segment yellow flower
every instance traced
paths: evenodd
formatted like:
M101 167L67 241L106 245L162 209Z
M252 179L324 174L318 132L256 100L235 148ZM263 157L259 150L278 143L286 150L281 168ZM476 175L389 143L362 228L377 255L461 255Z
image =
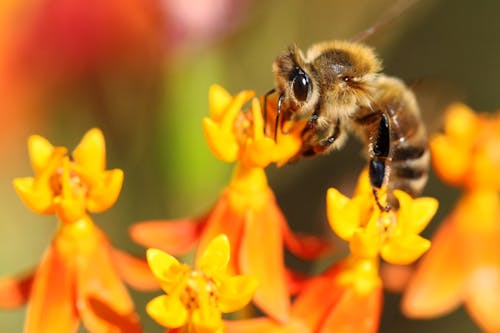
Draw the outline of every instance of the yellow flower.
M56 213L63 222L76 221L88 212L101 212L111 207L116 201L119 195L123 181L123 171L118 169L105 170L105 147L103 133L98 129L93 129L87 132L72 154L72 160L67 154L67 149L63 147L55 147L46 139L37 135L30 136L28 143L30 157L35 177L15 178L14 186L19 195L26 205L34 211L41 214L51 214Z
M238 161L246 167L258 167L263 168L274 162L281 164L297 153L301 145L301 141L297 136L289 135L281 135L277 142L265 135L264 130L265 126L260 103L254 96L254 91L242 91L234 97L220 86L212 85L209 92L210 108L210 117L203 120L203 127L209 146L214 154L220 159L226 162L233 162ZM241 112L242 106L252 98L250 111Z
M146 309L149 315L163 326L170 328L186 327L186 332L222 332L223 326L221 315L225 313L237 311L249 303L257 286L256 280L249 276L240 275L232 276L227 274L227 270L230 256L230 245L227 237L223 233L212 240L196 263L195 270L191 269L188 265L179 263L174 257L158 249L148 249L147 254L147 259L153 273L159 282L166 295L158 296L149 302Z
M413 199L403 191L395 190L394 193L400 204L399 209L386 212L381 211L376 204L372 193L366 185L368 181L366 171L361 178L358 192L351 200L332 187L327 193L327 213L329 222L332 229L339 237L349 242L352 254L364 258L371 258L379 255L387 262L397 264L408 264L419 258L430 246L430 242L418 235L427 225L437 210L438 202L432 198L423 198Z
M140 289L155 289L158 285L144 261L133 257L114 248L104 233L97 227L88 213L102 211L114 204L121 188L124 173L120 170L105 171L105 159L104 138L100 130L94 129L88 132L73 153L73 161L68 157L66 148L53 146L45 139L39 136L32 136L29 140L29 150L35 177L17 178L14 185L21 198L35 212L45 214L56 213L61 223L36 270L20 278L0 277L0 307L12 308L28 303L24 333L68 333L77 332L80 320L90 332L117 332L138 333L142 331L133 303L121 279Z

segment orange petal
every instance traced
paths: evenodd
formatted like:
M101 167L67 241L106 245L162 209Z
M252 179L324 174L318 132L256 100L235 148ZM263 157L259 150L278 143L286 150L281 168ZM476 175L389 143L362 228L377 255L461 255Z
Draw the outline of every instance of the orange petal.
M275 321L268 318L258 318L254 319L233 321L225 321L225 333L253 333L257 332L274 333L311 333L312 331L302 322L298 319L293 319L289 322L287 324L283 325Z
M357 293L353 288L346 288L340 297L332 307L318 331L320 333L336 332L337 333L356 333L360 332L367 333L374 333L378 332L380 318L382 307L382 292L381 288L375 288L372 292L365 294Z
M254 301L262 310L275 319L281 322L288 322L290 309L289 296L286 284L286 275L284 263L283 244L283 239L280 220L282 216L277 207L273 206L269 206L261 211L248 211L245 217L245 221L239 256L239 264L242 274L246 274L251 275L257 278L259 284L254 296Z
M51 246L47 250L37 271L34 277L30 298L28 305L24 331L26 333L49 333L76 332L78 327L78 315L75 305L74 291L75 285L75 272L70 268L66 259L55 247Z
M110 253L110 245L102 234L100 240L86 258L79 263L77 274L77 304L79 313L86 328L91 332L120 332L135 333L142 332L137 314L135 312L133 303L126 289L114 268Z
M153 275L146 260L137 258L122 251L113 248L111 250L112 260L122 279L129 285L136 289L146 291L158 290L160 286L157 280Z
M469 291L465 304L468 311L471 316L482 328L486 332L500 332L500 318L499 314L500 304L500 261L496 267L491 266L489 267L486 266L476 270L470 280L469 287Z
M228 268L228 273L233 274L239 274L236 263L238 259L238 255L240 248L242 229L244 217L229 205L228 195L226 191L219 199L215 207L208 216L205 222L203 231L201 235L196 256L196 261L200 257L203 251L207 247L211 240L220 234L225 234L229 240L231 247L230 261Z
M28 300L33 280L34 273L30 273L26 275L19 278L6 277L0 278L0 308L13 308L25 305Z
M129 232L132 239L136 242L148 248L157 248L173 255L181 255L186 253L193 249L199 238L204 226L204 219L191 219L187 219L171 220L172 221L164 220L148 221L135 224L130 227Z
M310 280L307 284L306 288L297 296L292 306L292 316L295 318L300 318L312 331L316 332L319 328L324 319L324 318L335 302L341 295L341 288L335 288L334 276L335 272L330 273L332 274L323 274Z
M468 256L462 247L463 237L457 229L453 219L447 219L440 227L433 239L431 248L417 268L415 274L410 281L402 301L402 309L405 314L410 317L421 318L429 318L445 314L457 307L463 298L465 290L465 282L464 259Z

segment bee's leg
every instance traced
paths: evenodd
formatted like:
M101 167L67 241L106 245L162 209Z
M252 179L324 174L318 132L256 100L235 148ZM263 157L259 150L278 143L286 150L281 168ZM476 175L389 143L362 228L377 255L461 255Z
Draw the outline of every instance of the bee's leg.
M369 177L376 203L381 211L388 211L392 208L389 202L389 193L387 202L385 206L381 205L378 195L378 191L383 185L387 175L387 167L386 162L389 157L390 147L390 131L389 122L386 115L382 113L376 134L375 142L370 146L371 150L369 165Z
M341 124L339 118L337 121L329 123L326 129L320 129L317 124L320 120L316 113L310 118L309 124L303 132L302 137L304 144L304 148L302 151L302 156L308 157L309 156L313 156L324 153L337 147L345 141L345 133L342 133Z

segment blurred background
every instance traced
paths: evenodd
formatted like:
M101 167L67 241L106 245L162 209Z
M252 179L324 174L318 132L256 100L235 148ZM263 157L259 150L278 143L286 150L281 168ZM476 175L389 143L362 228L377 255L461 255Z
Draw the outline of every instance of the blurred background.
M232 93L249 88L261 96L273 86L271 65L275 57L293 43L304 49L316 42L331 39L348 39L372 25L391 8L395 0L267 0L2 0L0 4L0 213L0 276L28 270L36 265L57 226L56 217L35 215L24 206L12 187L12 178L32 175L27 150L27 139L30 134L41 134L55 144L73 148L90 127L102 127L107 141L108 168L122 168L126 175L120 200L110 211L95 216L98 225L106 231L115 246L142 256L145 250L129 241L127 229L130 224L142 220L200 215L209 209L229 179L232 166L219 161L209 152L201 130L201 120L208 112L208 85L218 82ZM383 59L385 73L403 78L417 93L430 132L439 130L443 106L458 99L481 111L495 111L499 105L500 51L500 2L495 0L421 0L367 41ZM295 230L331 235L326 223L324 198L327 188L334 186L349 194L365 162L361 156L362 146L355 140L349 140L347 147L340 152L280 168L269 167L270 183L289 222ZM462 309L437 320L411 321L400 315L397 295L387 294L380 332L421 332L480 332ZM432 177L425 194L440 198L440 212L425 233L428 237L453 205L459 194ZM0 332L22 332L24 309L0 312ZM144 305L155 295L132 292L147 332L163 332L161 328L144 314ZM292 258L287 258L292 266L300 264ZM305 269L320 269L301 265Z

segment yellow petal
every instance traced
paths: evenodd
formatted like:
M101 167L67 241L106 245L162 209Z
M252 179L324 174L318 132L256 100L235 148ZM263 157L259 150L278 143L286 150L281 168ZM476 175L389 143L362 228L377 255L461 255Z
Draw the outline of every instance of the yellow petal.
M362 258L372 258L377 256L380 248L381 242L380 234L375 232L370 232L371 230L364 229L359 229L354 233L350 243L350 250L353 255Z
M191 319L192 323L195 328L195 333L217 333L221 330L223 326L223 322L221 317L221 313L215 308L210 307L202 310L201 309L197 309L193 311Z
M225 162L233 162L237 159L239 151L239 147L233 134L230 132L222 131L219 125L209 118L203 118L203 128L206 140L213 154L218 158Z
M147 260L151 270L154 276L159 280L162 287L167 293L171 291L174 287L176 287L183 275L179 274L181 265L177 259L170 255L158 249L147 249Z
M209 104L210 116L213 120L218 121L226 110L231 102L232 98L229 92L219 85L214 84L209 87Z
M105 160L106 156L104 135L100 129L94 128L86 133L78 145L73 151L72 155L76 163L82 166L92 172L98 172L104 170L106 161Z
M416 260L431 247L430 241L414 234L408 234L392 238L383 244L381 251L381 257L386 261L393 264L404 265L410 264Z
M263 138L255 140L249 138L246 145L243 156L240 159L243 164L248 167L257 167L264 168L268 166L273 160L273 150L275 146L274 140L266 137L267 138Z
M52 155L54 148L52 144L46 139L38 135L31 135L28 140L28 146L29 154L31 161L32 167L35 173L36 174L40 173L42 169L46 167Z
M301 139L299 137L292 135L281 135L278 139L273 150L273 156L272 160L279 166L284 165L289 159L297 154L301 147L302 143Z
M148 303L146 307L146 310L150 317L157 321L161 325L168 328L175 328L180 327L186 324L188 316L188 313L181 301L176 297L171 297L167 295L162 295L155 298Z
M400 204L400 209L398 213L398 223L403 224L404 231L417 234L421 233L429 223L436 212L439 204L437 200L429 197L425 197L414 199L411 196L404 192L399 190L395 190L394 193L398 199Z
M263 138L264 138L264 120L263 118L259 100L257 98L253 98L252 101L251 110L253 117L253 132L254 136L253 139L256 140Z
M13 183L15 190L26 205L35 212L41 214L51 214L54 212L53 199L53 194L51 189L48 183L42 183L38 185L40 186L35 186L35 179L31 177L27 177L25 178L16 178Z
M359 199L354 198L352 201L337 190L331 187L327 192L327 215L329 223L333 231L341 238L347 241L351 239L354 233L358 228L360 224L360 219L361 215L359 203Z
M121 191L124 175L123 171L120 169L113 169L102 173L99 178L99 181L91 187L86 201L87 209L91 212L101 212L106 210L113 206L117 200Z
M211 276L215 276L224 275L226 272L230 257L230 244L228 239L226 235L220 234L213 239L207 246L200 258L198 259L196 264L198 269L203 272Z
M257 287L258 283L256 279L250 276L239 275L239 276L228 277L222 281L222 283L219 288L219 308L224 313L233 312L241 309L250 302Z

